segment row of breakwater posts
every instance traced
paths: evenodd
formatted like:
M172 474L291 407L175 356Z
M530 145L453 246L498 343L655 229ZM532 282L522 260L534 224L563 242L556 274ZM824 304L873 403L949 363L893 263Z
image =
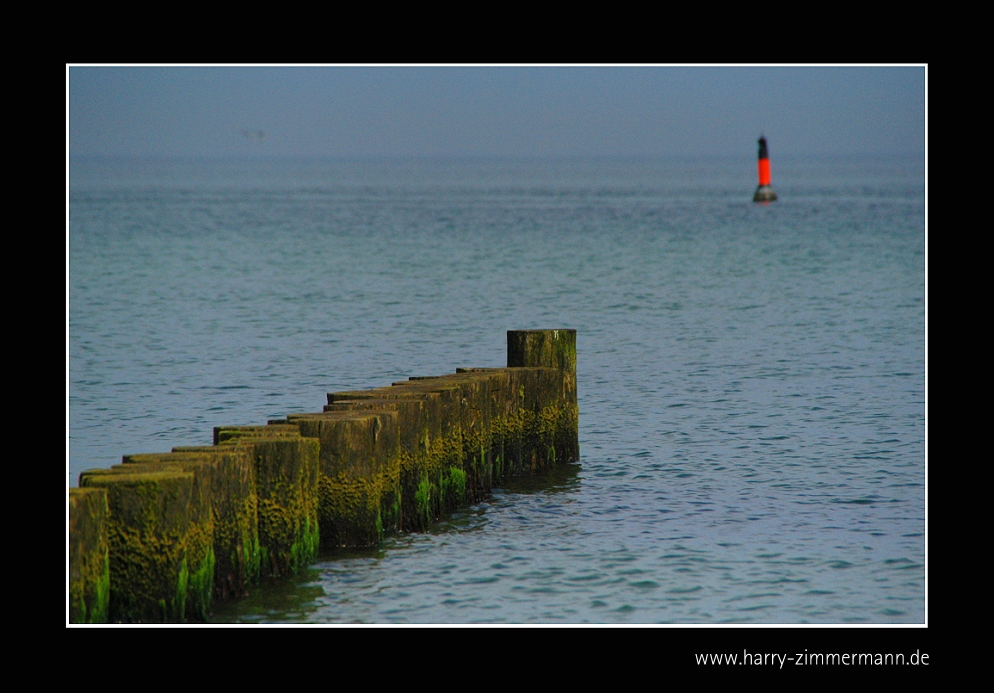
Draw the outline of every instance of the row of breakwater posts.
M321 549L374 546L387 532L420 531L455 508L483 499L506 479L579 459L575 329L508 331L507 368L460 368L452 375L417 377L377 389L331 393L321 413L293 414L265 425L216 426L212 446L176 447L167 453L125 455L121 465L82 472L78 488L69 488L69 564L68 619L70 623L169 623L206 621L214 601L238 599L261 580L292 575L315 559Z

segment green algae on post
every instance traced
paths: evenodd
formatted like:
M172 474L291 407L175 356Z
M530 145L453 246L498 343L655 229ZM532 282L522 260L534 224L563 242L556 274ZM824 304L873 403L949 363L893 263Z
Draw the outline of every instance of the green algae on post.
M316 557L319 544L318 483L319 441L308 438L278 437L236 437L223 444L248 450L255 464L255 474L258 499L258 520L261 570L264 577L278 577L296 573Z
M215 428L215 438L223 441L217 446L186 447L174 448L175 452L224 451L245 453L251 462L258 541L250 551L247 544L243 544L244 563L254 563L257 559L262 577L275 578L296 573L316 557L320 541L318 514L318 477L319 441L301 437L296 426L233 426Z
M102 488L106 490L109 510L108 533L110 580L110 602L109 621L129 623L156 623L183 622L185 618L189 572L187 545L193 517L202 517L202 504L208 500L195 493L193 473L170 471L128 474L109 470L95 470L81 474L81 486L85 488Z
M400 455L397 414L390 411L343 411L288 416L288 421L299 427L302 435L320 440L319 467L319 516L322 545L328 548L371 546L382 540L385 530L399 530L401 519Z
M108 617L110 585L109 548L107 538L107 518L108 514L107 495L105 488L69 488L69 623L105 623Z

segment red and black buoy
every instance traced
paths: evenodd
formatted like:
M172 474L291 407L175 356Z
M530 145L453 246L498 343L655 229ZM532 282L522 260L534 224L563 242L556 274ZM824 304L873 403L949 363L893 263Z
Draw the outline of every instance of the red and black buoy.
M767 202L774 201L778 199L777 195L771 186L771 180L770 165L766 138L762 135L758 141L759 146L758 159L759 184L753 198L753 202Z

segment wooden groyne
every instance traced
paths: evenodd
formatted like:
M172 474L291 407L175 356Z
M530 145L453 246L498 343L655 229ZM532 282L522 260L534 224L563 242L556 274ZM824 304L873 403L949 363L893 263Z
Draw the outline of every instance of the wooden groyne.
M575 329L508 331L507 368L459 368L454 375L418 377L371 390L330 393L322 412L290 415L263 425L216 426L212 446L177 447L167 453L125 455L120 465L81 473L78 488L69 488L69 623L206 621L213 602L240 598L261 579L294 574L317 557L319 550L374 545L388 532L419 531L456 508L484 498L506 479L579 459Z

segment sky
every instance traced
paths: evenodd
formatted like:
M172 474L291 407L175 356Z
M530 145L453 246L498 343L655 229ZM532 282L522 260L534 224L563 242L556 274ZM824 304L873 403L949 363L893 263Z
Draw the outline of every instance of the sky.
M67 66L67 153L72 156L242 156L321 157L442 156L755 156L756 139L762 132L770 142L771 158L781 155L924 154L926 133L926 68L922 66L773 66L769 67L545 66Z

